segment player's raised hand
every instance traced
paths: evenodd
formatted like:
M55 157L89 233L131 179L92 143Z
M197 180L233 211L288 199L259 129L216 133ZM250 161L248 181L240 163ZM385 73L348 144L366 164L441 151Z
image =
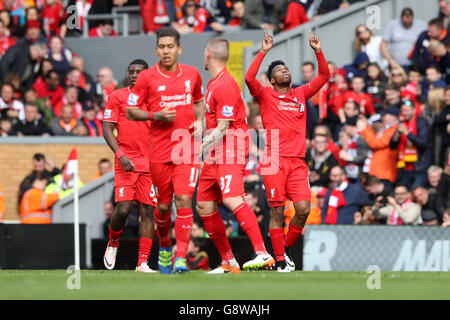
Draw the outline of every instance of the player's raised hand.
M320 41L317 37L313 35L311 30L309 30L309 42L312 49L315 50L316 53L320 53L321 51L321 45Z
M265 31L264 32L264 38L262 42L262 47L261 51L265 54L273 47L273 36L269 34Z
M167 122L171 122L175 120L176 114L176 107L174 106L169 106L158 112L157 111L154 115L154 119L161 121Z
M135 171L135 167L133 163L130 158L129 159L126 155L122 155L119 160L121 165L124 170L128 172L132 172Z

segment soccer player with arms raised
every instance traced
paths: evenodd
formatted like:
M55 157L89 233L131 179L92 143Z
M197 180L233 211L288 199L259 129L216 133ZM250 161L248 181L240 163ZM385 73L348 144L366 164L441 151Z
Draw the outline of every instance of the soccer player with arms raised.
M157 205L150 172L149 161L150 152L147 140L140 138L149 134L149 123L129 121L126 117L127 100L133 86L134 86L139 73L148 68L148 64L142 60L138 59L131 62L127 70L127 79L131 86L116 90L112 93L105 107L103 126L103 134L104 138L115 155L115 167L114 184L116 208L110 220L109 240L104 257L104 266L110 270L114 268L120 238L126 223L128 215L135 200L138 202L140 218L139 233L139 243L138 262L136 271L150 273L155 271L149 268L147 262L152 246L154 226L153 208ZM114 129L117 129L117 138L114 134Z
M263 162L263 179L271 210L271 217L269 227L269 231L276 259L276 267L278 272L289 272L294 270L295 266L285 249L293 245L302 232L310 210L311 195L308 177L309 171L304 159L306 150L306 100L318 92L323 85L328 81L330 74L327 62L324 57L319 39L312 35L310 30L309 35L309 42L317 57L319 74L310 82L300 87L293 89L291 85L291 73L282 60L278 60L271 63L268 69L268 76L273 88L264 87L256 78L260 65L266 55L273 45L273 37L265 33L261 49L245 75L245 81L252 95L259 104L263 123L267 135L265 152L266 158ZM294 203L295 215L290 222L288 232L285 238L283 233L284 205L286 200L290 200Z
M208 234L216 246L222 258L221 265L208 273L240 273L240 267L234 256L225 232L225 227L217 207L219 203L223 203L235 216L243 229L249 237L257 256L243 265L243 269L255 269L271 267L276 261L267 253L255 214L244 201L244 171L249 152L249 139L245 108L239 86L226 68L226 63L229 57L229 44L227 40L222 38L213 38L208 42L204 55L205 68L209 73L212 79L208 83L205 102L205 113L207 134L203 139L201 149L202 155L207 155L204 161L198 183L197 204L197 210Z
M194 136L201 134L204 111L201 76L196 68L188 65L178 63L178 58L182 51L180 43L180 35L173 27L163 27L157 31L157 42L156 53L161 61L140 74L132 91L128 98L127 117L132 120L141 121L151 120L150 133L150 168L158 202L155 217L160 240L159 268L161 273L182 272L189 271L186 262L186 253L190 238L193 221L192 200L198 176L198 156L194 156ZM171 241L169 234L171 223L171 210L174 195L177 212L175 223L175 235L177 247L174 264L172 268Z

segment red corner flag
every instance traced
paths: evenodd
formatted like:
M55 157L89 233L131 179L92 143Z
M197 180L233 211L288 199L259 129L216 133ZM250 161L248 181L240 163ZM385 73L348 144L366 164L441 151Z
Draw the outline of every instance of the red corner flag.
M78 176L78 168L77 151L75 147L71 152L68 159L63 171L63 177L62 182L66 188L62 188L64 189L71 188L75 187L76 183L75 175L76 176Z

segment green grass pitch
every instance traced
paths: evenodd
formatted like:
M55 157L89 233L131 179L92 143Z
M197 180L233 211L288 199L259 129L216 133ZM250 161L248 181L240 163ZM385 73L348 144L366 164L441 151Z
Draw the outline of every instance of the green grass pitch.
M380 276L380 289L367 289L367 281L370 275L364 272L305 272L279 273L272 271L241 272L241 274L209 275L202 271L195 271L182 275L143 274L132 271L81 270L77 279L74 273L70 274L65 270L0 270L0 299L5 300L27 299L38 300L66 300L89 299L102 300L116 299L180 300L307 300L350 299L354 300L403 299L419 299L446 300L450 299L450 272L382 272ZM67 284L80 284L80 289L68 289Z

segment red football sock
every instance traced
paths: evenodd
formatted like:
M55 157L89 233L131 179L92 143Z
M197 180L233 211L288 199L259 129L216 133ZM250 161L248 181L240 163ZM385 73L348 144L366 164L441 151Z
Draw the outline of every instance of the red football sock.
M297 226L290 222L288 232L285 238L285 246L288 247L292 246L294 244L301 234L303 230L303 228Z
M224 223L219 213L216 209L215 211L205 216L201 216L202 221L205 229L210 237L213 241L221 256L223 261L227 261L233 259L234 257L232 250L227 237Z
M109 230L109 245L113 247L118 247L119 245L119 241L121 236L123 232L123 229L121 229L117 231L112 230L110 225Z
M138 264L136 265L140 266L142 262L147 262L148 260L152 245L153 240L148 238L141 238L143 237L139 238L139 243L138 260Z
M284 244L284 237L283 228L276 228L272 229L269 229L270 236L275 256L277 261L284 261L285 259L284 255L285 251Z
M238 221L243 229L249 237L254 249L257 254L265 254L267 253L261 233L257 219L255 214L246 203L243 203L237 207L233 212Z
M156 223L159 236L159 242L161 247L166 248L170 247L172 244L169 233L171 224L171 214L169 211L166 215L161 214L155 207L154 212L155 223Z
M193 213L192 209L177 209L177 214L175 222L175 235L177 247L175 258L181 257L186 258L186 253L191 237L191 232L193 221Z

